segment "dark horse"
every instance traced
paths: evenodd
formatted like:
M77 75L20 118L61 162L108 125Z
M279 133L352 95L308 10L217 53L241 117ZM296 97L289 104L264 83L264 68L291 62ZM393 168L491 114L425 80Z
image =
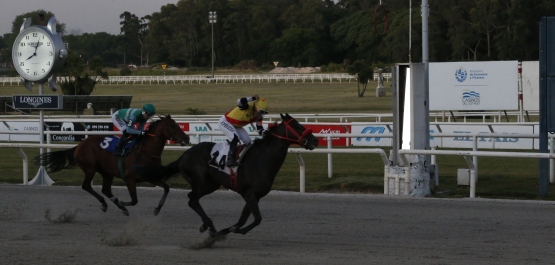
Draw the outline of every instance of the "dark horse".
M164 179L179 173L190 183L192 190L188 195L189 199L188 205L202 218L202 225L199 231L203 232L208 229L212 237L225 235L231 232L245 234L262 222L258 204L260 199L270 192L273 182L286 157L290 144L297 144L307 149L313 150L318 144L318 140L312 133L311 129L306 129L293 118L287 114L281 116L282 122L270 127L266 135L261 139L255 140L252 146L241 160L237 172L236 185L230 180L230 176L209 165L211 158L211 150L215 144L211 142L202 142L185 151L180 158L166 166L138 167L143 175L162 174ZM233 189L243 197L246 203L237 223L228 228L218 231L199 203L200 198L217 190L221 186L229 189ZM247 226L243 227L252 212L255 220Z
M131 169L133 164L148 165L161 165L161 155L167 140L173 140L184 145L189 142L189 138L180 128L170 115L158 117L161 118L151 123L145 136L140 137L131 153L125 157L119 157L101 147L101 144L106 145L109 138L105 136L90 136L71 149L51 152L35 157L35 163L44 165L48 172L54 172L79 166L86 175L81 187L98 199L102 205L102 211L106 211L108 206L104 198L92 189L91 183L97 171L102 177L102 193L110 199L126 215L130 215L125 206L132 206L138 203L136 188L136 183L147 182L163 187L164 191L163 196L154 212L156 216L162 207L169 192L169 188L164 179L157 178L152 176L141 176ZM112 193L111 188L114 176L122 178L128 189L131 198L130 202L119 201ZM120 158L122 163L118 165Z

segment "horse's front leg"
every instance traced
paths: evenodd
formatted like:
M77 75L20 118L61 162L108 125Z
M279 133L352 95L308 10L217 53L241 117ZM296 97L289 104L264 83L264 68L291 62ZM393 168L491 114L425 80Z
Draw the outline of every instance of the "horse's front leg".
M239 221L235 224L230 227L223 229L217 232L217 234L220 234L225 235L231 232L235 232L236 230L240 228L245 224L249 217L251 213L251 212L247 204L246 203L241 213L241 215Z
M94 176L96 172L92 171L87 172L86 170L85 172L85 177L84 181L82 185L82 189L88 192L96 198L101 204L101 208L103 212L106 212L108 206L104 198L93 189L91 183Z
M119 201L119 205L122 206L133 206L137 204L138 202L137 194L136 189L136 182L134 177L132 176L127 176L125 179L126 187L127 185L128 190L131 200L130 202Z
M164 204L166 199L169 192L169 187L165 182L161 182L156 184L164 189L164 193L160 201L159 200L158 208L157 206L154 210L154 214L156 217L159 213L161 209Z
M113 176L110 175L105 173L101 173L102 179L103 177L102 188L102 193L107 197L121 210L124 215L129 216L129 212L126 207L119 205L119 201L117 197L115 197L112 193L111 188L113 181Z
M243 197L246 203L246 206L251 213L252 213L254 217L254 221L250 224L244 228L236 227L232 232L236 233L245 234L261 223L262 218L259 209L258 205L259 199L255 194L254 191L250 191L243 195ZM243 218L243 214L246 210L244 208L242 215L240 219L240 223ZM248 214L244 219L243 225L246 221L246 218L248 218Z
M217 231L211 219L207 216L199 202L200 197L199 197L195 194L195 190L192 191L188 193L189 201L188 203L189 207L193 209L201 218L203 222L202 227L198 230L202 233L206 231L207 229L211 233L209 234L214 235Z

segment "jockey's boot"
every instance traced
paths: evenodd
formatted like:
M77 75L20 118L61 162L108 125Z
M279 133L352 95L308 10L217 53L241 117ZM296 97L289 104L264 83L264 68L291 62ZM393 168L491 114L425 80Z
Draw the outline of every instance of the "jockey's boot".
M128 137L128 135L127 133L123 133L116 145L115 149L114 154L118 156L124 156L125 149L124 147Z
M229 167L233 167L238 166L238 163L237 163L235 158L236 148L239 140L237 136L235 135L233 139L230 143L226 165Z

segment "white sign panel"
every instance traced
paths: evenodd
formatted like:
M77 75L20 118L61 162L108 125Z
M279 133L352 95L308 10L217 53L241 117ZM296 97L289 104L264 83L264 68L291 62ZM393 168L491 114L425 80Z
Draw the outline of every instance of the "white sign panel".
M523 110L530 111L539 111L539 61L522 61L522 81L523 103Z
M518 110L518 61L490 61L486 62L463 62L429 63L429 111L448 110L457 110L461 111L478 110Z
M221 130L220 130L217 122L212 122L208 123L189 123L189 132L185 132L189 135L191 144L197 144L201 142L213 142L217 143L226 142L227 138ZM249 133L254 132L253 128L249 125L242 127ZM216 132L221 133L218 135L201 135L207 132ZM251 136L251 139L255 140L255 136ZM267 128L267 126L264 127Z
M533 134L534 129L533 125L525 126L503 125L492 125L493 133L506 134L508 135L505 137L493 137L481 136L477 137L478 149L532 149L534 144L533 138L520 138L516 136L519 134ZM483 125L440 125L442 133L437 132L433 132L437 134L461 134L461 136L449 137L436 137L430 142L430 146L434 147L451 148L472 148L473 144L473 137L468 135L478 134L480 133L485 134L492 133L489 127L485 124Z
M28 132L35 132L38 134L0 134L0 141L11 141L34 142L40 142L39 131L39 122L35 122L29 121L31 122L4 122L10 127L8 128L4 123L0 123L0 131L5 131Z

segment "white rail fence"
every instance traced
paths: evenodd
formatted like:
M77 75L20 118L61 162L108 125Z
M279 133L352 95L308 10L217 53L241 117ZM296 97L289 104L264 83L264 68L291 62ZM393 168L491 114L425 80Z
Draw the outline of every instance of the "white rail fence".
M295 83L300 82L341 82L346 81L348 82L355 81L356 77L352 75L344 73L332 73L328 74L264 74L242 75L215 75L214 77L203 75L178 75L156 76L109 76L108 79L100 79L101 84L191 84L195 83L199 84L204 83L251 83L256 82L261 83L265 82L269 83L274 82L280 83L281 82L286 83L291 82ZM22 85L20 77L0 77L0 85L5 86ZM66 77L58 77L59 82Z
M478 177L478 162L477 157L482 156L505 157L530 158L542 158L549 159L550 182L555 183L555 135L550 135L550 153L514 152L507 152L477 151L478 147L478 137L503 137L507 134L483 133L461 135L464 137L472 137L474 145L473 151L457 150L399 150L399 157L405 164L409 163L405 155L414 154L431 155L431 164L435 164L435 155L452 155L463 156L471 171L470 190L469 197L475 198L476 184ZM295 153L300 169L299 177L300 185L300 192L305 192L305 164L301 154L306 153L328 153L328 176L330 179L333 175L333 163L332 154L347 153L357 153L378 154L384 164L384 194L387 181L387 169L392 163L383 149L377 148L339 148L333 149L331 143L332 138L339 137L345 137L352 138L369 136L365 134L314 134L318 137L327 137L327 148L318 148L314 150L307 150L300 148L290 148L289 153ZM21 148L48 148L48 152L52 148L71 148L77 144L52 144L50 141L45 144L31 143L0 143L0 147L18 148L17 149L23 161L23 183L27 185L28 179L28 162L27 157ZM56 131L45 131L44 133L48 135L54 133L60 135L66 134L95 135L120 134L120 132L86 132L68 131L64 132ZM191 147L171 146L166 146L164 150L179 151L183 151ZM38 134L35 132L19 132L10 131L6 132L0 132L0 134ZM540 135L530 134L522 134L518 137L527 138L538 138ZM435 137L451 137L456 136L460 138L461 134L431 135ZM215 132L205 132L201 134L218 135L221 133ZM388 139L393 136L389 134L380 136ZM408 183L408 176L403 180Z
M392 77L392 73L382 73L383 79L387 80L385 81L390 81ZM373 76L373 80L376 81L379 79L379 75L378 73L374 73Z

